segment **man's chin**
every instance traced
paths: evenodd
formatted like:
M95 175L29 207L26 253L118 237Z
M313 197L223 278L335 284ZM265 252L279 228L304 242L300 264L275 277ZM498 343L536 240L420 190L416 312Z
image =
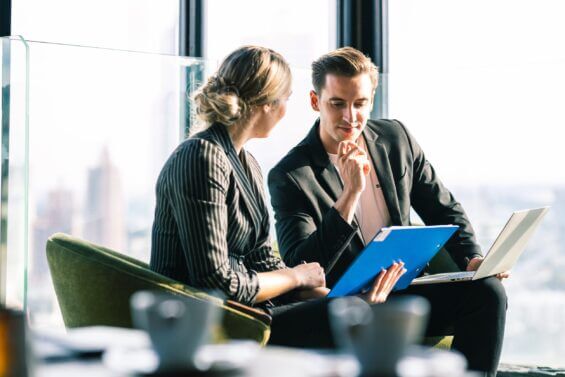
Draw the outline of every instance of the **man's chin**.
M356 142L359 137L361 133L356 131L356 132L349 133L347 134L343 133L343 132L339 134L337 140L340 142L345 141L349 141Z

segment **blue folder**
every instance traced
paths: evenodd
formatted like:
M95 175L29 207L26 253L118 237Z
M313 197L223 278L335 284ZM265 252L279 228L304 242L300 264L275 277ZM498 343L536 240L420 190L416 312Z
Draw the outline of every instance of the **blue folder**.
M388 227L382 229L357 257L338 281L328 295L328 297L338 297L357 294L370 287L381 269L390 267L395 261L402 260L405 264L407 271L399 280L393 290L405 289L422 271L428 262L443 246L459 227L455 225L440 225L442 226Z

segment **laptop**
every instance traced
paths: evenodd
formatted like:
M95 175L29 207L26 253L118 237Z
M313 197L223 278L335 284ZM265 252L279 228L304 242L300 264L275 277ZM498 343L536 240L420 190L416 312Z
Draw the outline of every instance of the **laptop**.
M412 281L411 285L443 283L461 281L477 280L508 271L513 267L522 253L528 241L549 209L549 206L540 208L517 211L513 213L500 233L490 248L482 263L476 271L470 271L447 273L428 275L417 278Z

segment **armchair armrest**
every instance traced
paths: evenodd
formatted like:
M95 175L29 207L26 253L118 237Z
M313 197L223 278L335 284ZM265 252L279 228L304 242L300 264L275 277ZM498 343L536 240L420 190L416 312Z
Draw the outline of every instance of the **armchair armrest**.
M270 327L272 319L271 316L261 309L248 306L233 300L226 300L225 305L232 308L249 315L262 322L266 325Z

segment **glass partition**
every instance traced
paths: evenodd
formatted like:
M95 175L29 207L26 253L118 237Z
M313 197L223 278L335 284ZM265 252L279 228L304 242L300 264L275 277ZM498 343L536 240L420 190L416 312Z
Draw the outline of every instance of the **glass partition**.
M28 249L27 240L27 207L28 147L27 143L28 131L28 114L27 110L28 84L28 47L23 39L16 37L0 38L1 83L2 82L0 119L1 129L1 158L0 249L0 303L12 308L23 309L25 305L26 262Z
M74 46L29 42L30 65L29 158L29 272L27 292L29 319L33 326L62 324L45 255L46 239L55 232L63 232L119 251L146 262L149 258L151 229L155 199L154 190L156 179L164 162L183 137L188 119L186 101L187 95L199 85L208 68L203 60L179 57Z

